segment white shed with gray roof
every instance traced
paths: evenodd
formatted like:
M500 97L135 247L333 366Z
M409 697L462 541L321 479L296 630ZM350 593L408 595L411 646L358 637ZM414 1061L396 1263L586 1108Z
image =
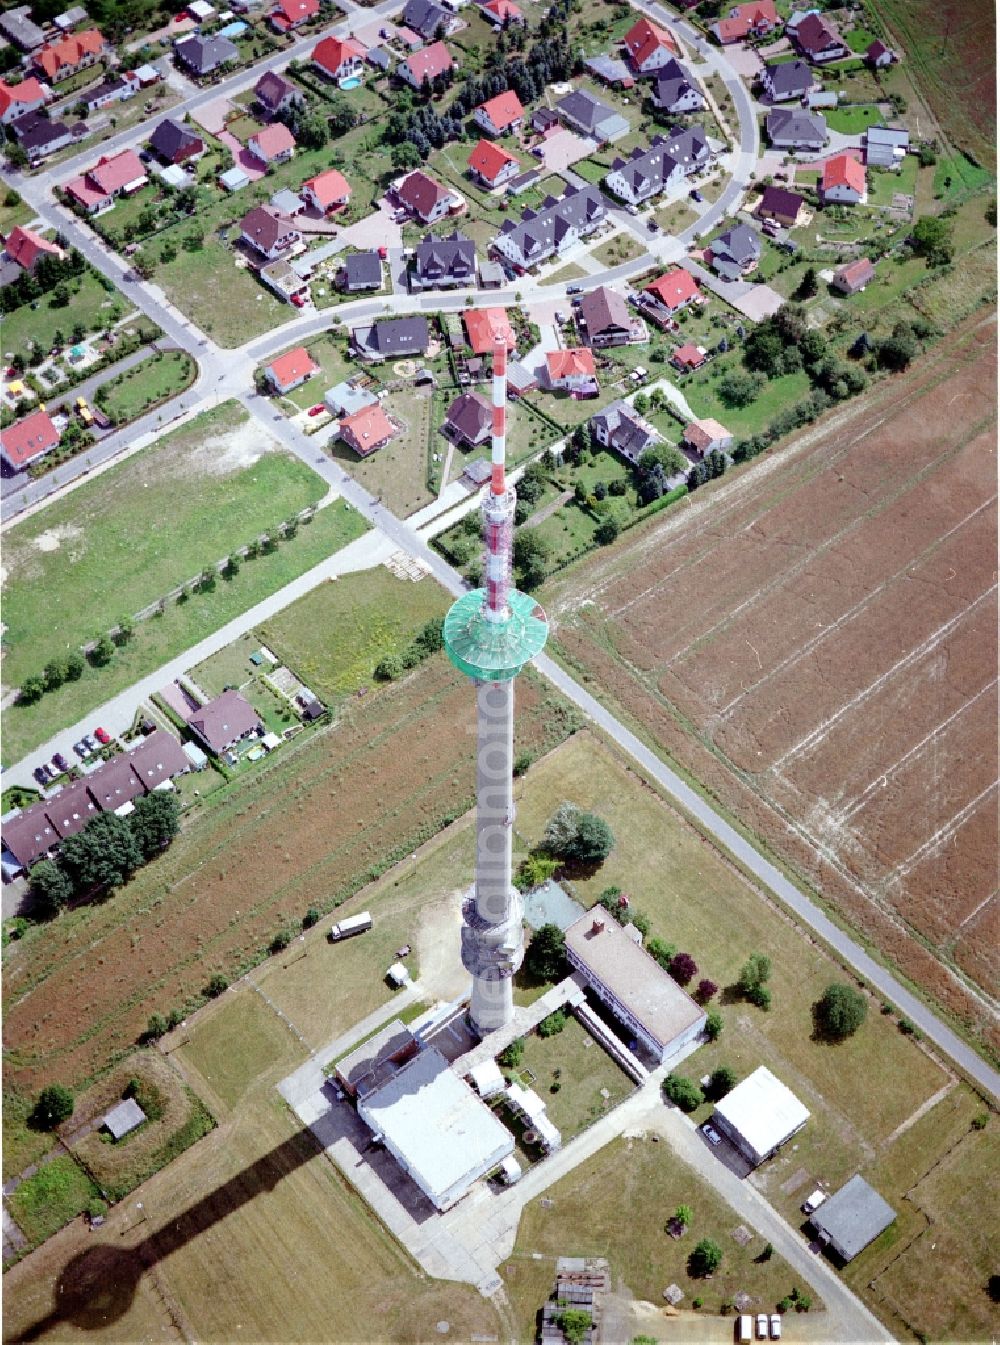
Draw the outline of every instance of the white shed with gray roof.
M827 1199L811 1215L809 1221L821 1240L846 1262L851 1260L856 1256L896 1220L896 1213L875 1189L859 1175L855 1175L839 1190Z
M120 1103L104 1116L102 1124L110 1133L115 1140L120 1139L134 1130L146 1121L146 1115L134 1098L128 1098Z

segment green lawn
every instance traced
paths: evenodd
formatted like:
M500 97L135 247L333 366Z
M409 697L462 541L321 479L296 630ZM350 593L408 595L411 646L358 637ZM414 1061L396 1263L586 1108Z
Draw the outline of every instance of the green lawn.
M95 272L88 268L79 276L68 282L69 302L65 307L54 307L51 294L38 300L35 309L29 303L3 316L0 343L5 356L20 353L27 359L33 344L47 353L55 342L56 333L61 333L67 343L75 324L80 323L87 334L102 330L133 310L132 306L120 291L105 289Z
M961 154L955 154L949 157L940 159L935 168L934 179L934 195L950 202L964 195L984 190L995 182L988 171L973 164Z
M544 276L539 282L544 285L569 282L586 277L589 273L575 263L568 263L552 273Z
M185 352L172 351L156 354L129 369L108 384L106 397L98 403L118 426L137 418L154 405L178 394L193 382L197 372L195 363Z
M644 249L635 237L628 231L619 233L595 249L591 255L597 262L609 267L618 265L643 255Z
M427 484L430 433L431 395L428 389L417 391L409 389L391 394L381 403L386 413L403 427L388 443L363 459L339 439L332 440L329 451L366 489L384 501L385 507L398 516L406 517L431 502L434 497Z
M73 1159L66 1155L60 1155L19 1186L8 1199L12 1215L33 1247L40 1243L85 1209L89 1202L100 1195L97 1187Z
M914 195L916 191L919 163L915 155L906 155L898 172L890 170L867 169L868 206L890 206L894 194Z
M256 645L262 641L328 704L335 704L370 683L376 663L388 656L401 653L426 621L443 617L448 605L445 593L429 577L416 582L398 579L382 566L371 570L342 576L335 582L321 585L262 625Z
M717 393L718 377L717 371L741 366L738 353L715 360L709 371L697 373L686 381L684 388L685 396L698 417L715 417L739 438L762 431L779 411L806 396L810 389L809 377L802 371L767 380L759 396L748 407L732 408L724 403Z
M843 39L854 54L863 55L875 39L875 35L866 29L853 29L843 34Z
M862 133L871 125L881 123L883 114L876 105L854 106L827 109L825 113L829 129L846 135L857 135Z
M35 210L14 192L12 194L18 198L12 205L0 204L0 231L5 237L15 226L28 224L35 216ZM8 193L4 191L4 197L0 197L1 202Z
M628 1096L633 1090L633 1084L576 1019L569 1015L563 1031L545 1038L534 1032L524 1039L524 1057L516 1071L523 1085L534 1089L545 1103L550 1120L561 1132L563 1143L567 1142Z

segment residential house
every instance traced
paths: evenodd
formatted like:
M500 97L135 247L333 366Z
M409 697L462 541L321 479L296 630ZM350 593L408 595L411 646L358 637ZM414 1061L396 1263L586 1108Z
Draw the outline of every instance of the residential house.
M145 186L148 180L145 168L135 151L130 149L113 156L102 156L94 166L81 176L66 183L65 190L72 200L83 207L90 215L110 207L118 196L131 194Z
M288 127L280 122L274 122L263 127L247 141L246 148L256 159L267 165L283 163L293 158L296 145L294 135Z
M427 236L416 246L409 274L410 289L468 287L474 285L476 280L476 258L474 241L457 232L445 237Z
M804 198L787 189L771 185L764 189L755 213L760 220L772 221L786 228L794 228L797 222L800 210L805 203Z
M301 190L301 194L306 203L318 212L324 214L347 205L351 195L351 187L341 172L336 169L330 169L304 181Z
M508 90L476 107L473 114L474 121L486 134L495 137L510 134L515 134L520 130L525 112L516 92Z
M794 30L793 40L798 48L809 61L815 64L823 64L851 56L850 48L840 36L836 28L826 16L816 12L807 14Z
M593 139L600 144L612 142L628 134L630 128L627 119L611 107L585 90L577 89L561 98L557 103L555 109L563 123L580 134Z
M376 249L351 253L345 258L343 267L338 277L338 281L343 289L350 293L381 289L383 280L381 259Z
M724 280L739 280L756 269L761 257L761 241L756 232L747 225L741 223L730 228L711 242L709 250L711 266Z
M530 119L530 128L544 137L558 130L560 123L559 115L556 111L546 106L542 106L533 112Z
M476 447L490 438L492 430L492 407L490 401L480 393L474 390L463 393L450 404L442 428L443 434L457 444L467 447Z
M773 148L814 152L823 148L827 144L828 135L825 117L821 113L807 111L800 108L776 108L768 113L766 119L766 134Z
M705 101L701 91L688 70L678 61L671 59L657 71L653 96L653 101L656 106L669 113L677 115L695 112L704 108Z
M760 81L764 96L770 103L775 103L801 99L809 93L813 86L815 78L811 68L805 61L797 59L781 63L765 64L760 73Z
M462 203L456 194L438 183L420 170L416 170L403 179L395 189L395 196L400 203L425 225L433 224L459 208Z
M876 1190L857 1173L847 1183L826 1199L810 1214L808 1222L816 1232L818 1242L831 1250L842 1263L849 1262L894 1223L897 1217L895 1212Z
M343 418L340 422L340 436L347 445L361 457L366 457L390 441L396 431L380 404L376 403Z
M867 49L865 53L865 60L872 68L879 69L887 68L898 61L898 55L881 40L875 40Z
M40 78L57 83L92 65L110 50L108 42L97 28L92 28L64 37L53 43L47 44L33 54L32 63Z
M680 131L668 140L660 136L654 136L648 149L634 148L627 159L615 158L611 171L604 179L607 189L632 206L637 206L669 189L682 183L686 177L699 171L710 161L711 153L704 128L699 126Z
M623 60L611 57L605 54L599 54L585 59L583 63L585 70L604 83L627 90L633 87L635 82L631 71Z
M498 187L516 177L521 169L517 159L504 148L485 139L480 139L467 160L472 175L484 186L491 189Z
M690 304L700 299L700 290L692 275L683 268L676 267L666 272L642 290L644 304L655 321L662 325L665 320L673 319L676 313Z
M705 364L707 357L706 349L693 343L687 342L675 349L671 357L671 364L680 372L691 372L700 368Z
M175 58L196 76L202 77L212 73L230 62L236 62L239 58L239 50L230 39L217 34L209 37L198 34L177 42L174 48Z
M463 320L469 345L475 355L492 355L499 340L504 341L508 354L513 353L516 347L516 337L505 308L471 308L463 312Z
M305 101L303 92L288 79L274 71L267 71L257 82L254 88L254 92L257 103L266 115L273 118L294 108L303 106Z
M150 148L163 162L177 165L200 158L205 153L205 144L201 137L188 127L171 119L165 119L155 129L148 143Z
M352 77L360 77L364 68L365 48L353 38L340 38L328 36L318 43L311 55L311 63L325 76L334 81Z
M635 410L631 404L623 400L616 400L592 416L589 423L591 436L595 442L618 453L632 464L636 464L644 452L661 440L659 432Z
M81 779L74 781L63 787L55 797L45 802L45 811L59 836L63 839L79 833L101 811L91 791L90 780Z
M338 384L324 393L324 403L332 415L339 420L367 407L376 405L379 399L375 393L368 389L357 385L352 381L346 381Z
M295 30L318 16L320 12L320 0L278 0L268 16L270 24L279 34Z
M643 16L625 34L622 42L632 68L636 74L642 76L653 75L673 58L681 55L680 48L671 33Z
M581 238L593 232L606 218L607 210L604 197L596 185L576 186L570 184L561 199L546 197L538 211L527 209L523 212L520 221L506 220L493 241L494 250L523 270L564 252Z
M422 314L394 319L384 319L375 322L366 328L354 328L351 333L353 345L358 354L373 361L403 358L425 353L430 342L430 333L427 320Z
M21 272L33 273L40 260L46 256L61 259L66 255L60 246L32 230L16 225L8 235L3 246L3 259L12 263L15 268L13 278L18 278Z
M81 100L86 104L88 115L108 106L125 101L139 92L141 86L136 72L126 71L116 75L110 76L82 94Z
M863 290L875 278L875 268L871 260L867 257L861 257L839 268L835 273L831 282L832 287L845 295L850 296Z
M703 418L691 421L683 431L682 440L691 450L701 457L713 451L726 452L733 446L734 437L728 429L713 418Z
M241 238L243 242L271 261L286 252L301 240L301 234L292 221L280 215L270 207L255 206L240 221Z
M425 42L429 43L447 35L457 27L459 22L454 13L430 0L407 0L399 22L420 36Z
M45 37L43 29L33 22L30 16L31 8L28 4L7 10L0 15L0 33L16 47L25 52L32 51L44 43Z
M866 198L866 175L864 166L849 154L839 154L828 159L824 164L819 187L821 197L825 203L856 204L863 202Z
M11 84L0 78L0 122L7 125L28 113L40 110L52 97L51 89L34 77L29 77L16 84Z
M396 74L412 87L419 90L426 84L431 84L437 76L445 74L453 69L454 62L449 50L443 41L436 41L429 46L411 54L397 65Z
M575 396L594 396L599 390L593 353L588 347L577 347L546 352L546 369L549 388L564 391Z
M210 753L218 757L232 750L239 742L251 737L260 737L265 727L254 709L237 691L229 689L194 711L188 720L188 726Z
M752 0L751 3L741 4L731 8L728 15L712 25L711 30L722 45L764 37L780 26L780 20L775 7L774 0Z
M288 393L301 385L319 371L319 367L312 359L305 347L299 346L272 361L264 370L264 375L268 383L276 394L283 395Z
M19 146L24 150L32 164L37 164L46 156L70 144L78 134L81 123L72 128L61 121L52 119L39 111L32 111L11 122L9 128Z
M577 308L577 324L583 338L592 348L597 349L645 342L648 338L648 331L643 320L632 313L624 297L616 291L606 286L600 286L582 295Z
M515 25L523 27L526 23L526 18L520 8L511 0L489 0L481 6L480 11L487 20L493 24L495 28L504 29Z
M58 445L60 436L45 410L39 409L0 432L0 454L11 470L17 472Z
M869 167L880 167L899 170L909 149L909 132L903 129L880 126L870 126L865 135L866 154L866 162Z
M259 279L281 299L300 308L304 306L309 297L310 292L307 278L300 273L288 259L280 257L276 260L262 265L258 272Z
M66 11L56 16L53 20L54 25L63 33L69 32L88 20L87 10L82 6L74 6Z

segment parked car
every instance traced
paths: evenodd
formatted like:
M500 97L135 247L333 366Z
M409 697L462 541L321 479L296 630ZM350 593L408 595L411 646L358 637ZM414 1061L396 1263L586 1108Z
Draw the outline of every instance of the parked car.
M770 1339L775 1340L781 1339L781 1317L777 1312L770 1315Z
M690 199L696 202L701 203L705 200L701 192L696 189L692 189L689 193Z
M756 1335L758 1339L768 1339L769 1319L767 1313L758 1313L756 1319Z
M706 1123L701 1127L706 1138L711 1144L716 1145L721 1143L721 1136L710 1124Z
M301 294L292 294L290 300L293 305L298 308L304 307L305 301Z
M582 292L582 286L578 284L571 284L566 286L566 294L569 295L577 294Z
M55 753L52 759L52 764L58 773L65 773L70 768L66 758L60 753Z
M34 768L33 777L40 786L45 786L48 782L51 776L51 772L45 765Z
M88 752L93 754L97 749L97 741L90 735L85 735L82 741Z
M650 233L659 233L659 226L656 220L651 217L647 222L647 227Z
M81 739L73 745L73 751L82 759L90 755L90 750L85 740Z
M324 413L327 409L324 404L318 404L310 407L307 413L309 417L315 417Z
M388 256L388 248L384 245L380 245L378 248L378 253L380 260L386 260Z
M93 737L102 745L108 745L111 741L111 736L109 732L102 727L98 727L94 731Z

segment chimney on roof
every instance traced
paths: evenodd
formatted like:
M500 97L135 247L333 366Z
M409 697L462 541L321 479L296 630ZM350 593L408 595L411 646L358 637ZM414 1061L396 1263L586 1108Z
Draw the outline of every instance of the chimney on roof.
M594 935L604 931L605 925L604 920L602 919L595 918L592 924L591 931Z

